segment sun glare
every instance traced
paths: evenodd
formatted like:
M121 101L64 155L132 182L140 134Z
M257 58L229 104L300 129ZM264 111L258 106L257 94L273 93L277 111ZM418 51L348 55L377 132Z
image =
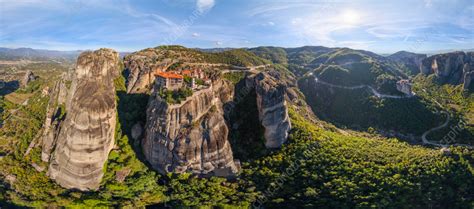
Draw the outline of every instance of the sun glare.
M356 11L352 10L347 10L341 13L341 19L342 23L352 25L358 24L360 21L360 16Z

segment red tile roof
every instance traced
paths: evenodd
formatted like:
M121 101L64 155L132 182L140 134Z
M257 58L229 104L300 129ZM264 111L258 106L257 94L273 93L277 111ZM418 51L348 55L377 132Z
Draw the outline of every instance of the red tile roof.
M165 78L183 79L183 76L175 73L167 72L155 72L155 76L157 76Z
M183 69L182 74L188 76L192 75L192 71L190 70L184 70Z

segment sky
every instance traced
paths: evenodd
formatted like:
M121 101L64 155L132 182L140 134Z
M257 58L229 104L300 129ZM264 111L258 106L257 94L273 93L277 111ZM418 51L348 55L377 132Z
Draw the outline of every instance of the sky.
M333 47L346 47L368 50L380 53L391 53L402 50L417 52L474 48L474 0L468 0L295 0L103 0L0 0L0 47L16 48L21 47L60 50L81 50L105 47L130 52L150 47L175 44L190 47L206 48L271 46L296 47L309 45Z

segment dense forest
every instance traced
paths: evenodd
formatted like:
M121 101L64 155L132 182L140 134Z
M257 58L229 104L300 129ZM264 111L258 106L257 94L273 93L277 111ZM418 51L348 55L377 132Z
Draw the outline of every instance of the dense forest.
M46 177L45 171L39 172L32 167L33 163L41 163L38 159L38 150L33 150L28 156L24 155L28 145L38 132L43 118L46 101L39 90L34 91L32 99L39 101L24 107L20 110L29 116L30 120L18 120L11 126L4 127L0 133L3 140L15 138L17 143L13 154L2 157L0 167L2 174L2 182L0 188L0 204L36 207L58 206L79 207L138 207L149 205L181 207L186 206L193 207L198 206L239 207L243 208L263 206L271 208L282 207L312 208L316 207L341 208L473 208L472 194L474 183L472 163L472 152L461 148L452 148L451 153L447 154L435 149L413 146L395 139L383 140L352 136L337 131L330 131L313 124L291 108L290 115L293 126L288 143L278 150L261 153L261 148L244 143L245 137L235 136L233 146L242 161L243 171L237 179L229 179L214 177L208 179L200 178L187 174L163 176L150 169L143 159L139 148L140 144L133 141L126 130L130 130L131 125L143 119L147 99L146 95L130 97L122 93L125 88L125 78L121 77L116 80L119 122L115 133L116 148L110 153L100 190L85 193L61 188ZM254 150L261 154L244 157ZM5 102L6 110L16 107ZM253 105L251 101L238 108L246 109L245 105ZM234 79L241 76L236 75L229 78ZM20 90L17 94L26 94Z

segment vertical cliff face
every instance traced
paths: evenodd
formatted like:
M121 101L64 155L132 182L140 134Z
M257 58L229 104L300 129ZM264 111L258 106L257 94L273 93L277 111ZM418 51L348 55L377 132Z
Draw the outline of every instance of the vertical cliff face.
M407 96L413 96L412 87L412 85L409 80L399 80L398 82L397 80L396 86L397 90L403 93Z
M125 59L124 65L127 68L129 73L127 81L128 81L127 89L127 93L141 93L145 92L149 89L149 85L153 82L153 71L152 67L147 65L145 57L141 56L130 56Z
M127 85L127 93L147 93L152 89L152 85L154 81L154 70L166 70L174 61L171 59L167 58L166 59L164 55L160 54L161 51L153 49L147 49L142 51L134 53L129 55L124 58L124 67L128 70Z
M143 151L147 160L151 164L153 168L164 174L171 172L181 173L184 172L190 172L202 175L209 175L228 176L237 173L239 168L239 163L234 161L230 144L227 139L228 135L228 128L224 119L223 104L231 100L233 93L233 87L227 82L221 80L214 83L210 88L196 92L185 101L180 104L169 105L157 95L152 95L147 110L147 122L145 128L145 136L142 142Z
M254 87L257 95L257 103L259 114L259 119L264 128L265 146L268 148L279 148L282 144L286 142L291 126L288 113L288 107L286 98L290 97L294 97L294 93L289 92L286 84L278 78L281 76L274 70L272 74L265 72L260 73L254 76L249 77L246 83L248 87Z
M465 63L463 69L464 81L463 79L464 90L470 91L474 91L474 86L472 82L474 79L474 52L467 53L470 58L470 63Z
M30 82L36 80L36 77L31 70L28 70L23 77L21 81L21 85L22 87L26 87Z
M49 92L50 98L47 108L46 113L46 117L45 121L43 125L43 132L41 137L42 145L42 155L41 157L43 162L49 162L51 152L55 144L59 130L60 124L62 122L61 113L61 104L64 108L65 102L65 98L67 98L67 89L65 84L64 75L62 77Z
M435 55L424 59L421 68L421 72L427 75L434 73L441 82L455 85L464 84L464 88L468 90L473 77L472 74L474 63L474 53L454 52L450 53Z
M70 98L67 105L67 113L64 122L61 123L60 130L56 140L56 145L52 155L48 175L62 186L66 188L74 188L82 190L86 190L97 189L103 175L103 166L114 143L114 136L116 120L116 112L115 89L113 80L118 74L118 69L119 56L117 52L109 49L102 49L92 52L84 52L79 56L70 92Z

